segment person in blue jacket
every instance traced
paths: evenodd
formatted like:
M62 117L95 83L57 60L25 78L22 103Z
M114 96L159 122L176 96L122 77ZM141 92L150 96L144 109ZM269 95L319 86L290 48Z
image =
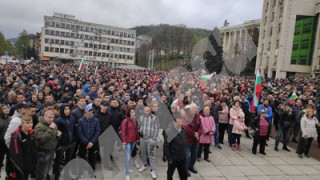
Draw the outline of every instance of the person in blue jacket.
M88 152L88 161L94 171L95 169L96 162L96 158L98 147L98 138L100 134L100 126L99 121L95 116L94 118L92 104L88 104L85 108L85 113L83 117L78 121L77 128L77 133L80 141L79 154L80 158L86 159L86 155Z
M265 99L263 100L263 104L260 104L258 107L257 112L259 116L261 110L264 109L266 113L266 116L265 117L269 124L267 136L267 140L269 140L270 132L271 132L272 122L273 114L272 109L269 105L269 100Z

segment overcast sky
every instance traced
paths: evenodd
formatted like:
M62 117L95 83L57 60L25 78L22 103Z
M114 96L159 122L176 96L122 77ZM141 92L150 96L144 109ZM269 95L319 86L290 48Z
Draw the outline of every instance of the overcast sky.
M25 29L30 33L39 32L44 23L44 15L52 16L54 12L58 12L62 13L75 15L77 19L90 22L129 28L134 26L156 24L184 24L190 27L195 27L208 29L212 29L216 26L221 27L226 18L232 25L239 24L247 20L259 19L261 15L262 4L263 0L49 0L0 0L0 31L8 38L17 37L20 32Z

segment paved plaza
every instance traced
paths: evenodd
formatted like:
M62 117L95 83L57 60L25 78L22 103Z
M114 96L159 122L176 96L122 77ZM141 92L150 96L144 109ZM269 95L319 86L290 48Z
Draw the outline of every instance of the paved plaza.
M196 163L196 169L200 172L197 174L191 174L190 180L204 180L227 179L246 180L244 179L263 180L273 180L277 179L281 180L290 179L308 180L315 179L320 179L320 162L312 158L305 158L301 159L297 157L295 150L290 148L292 152L284 152L280 147L279 152L274 151L274 142L273 138L269 143L269 145L266 149L267 156L259 154L255 155L251 153L252 140L245 138L241 138L242 151L233 151L226 145L222 145L222 150L211 147L212 154L210 154L211 164L203 160ZM97 164L96 179L115 179L117 180L124 179L124 173L122 173L123 152L119 152L116 160L121 168L121 173L113 173L109 171L101 171L101 165ZM167 162L166 164L161 160L162 156L162 147L157 148L157 164L158 168L157 171L158 180L162 180L166 179ZM132 163L130 168L134 171L131 175L131 179L141 180L146 179L152 179L148 169L141 174L138 173ZM4 168L1 172L2 179L4 179ZM174 179L178 179L177 172L176 170Z
M227 179L244 180L248 179L257 180L273 180L277 179L281 180L290 179L308 180L315 179L320 179L320 162L312 158L307 158L299 159L294 149L290 148L291 152L283 151L281 144L278 152L274 151L274 140L272 139L268 142L269 146L266 149L267 157L258 153L255 155L251 154L252 140L242 137L241 141L242 151L232 151L228 145L222 145L222 150L215 148L211 146L212 153L210 154L211 164L203 160L196 163L196 169L200 172L197 174L191 174L190 180L204 180ZM157 175L159 180L166 180L167 163L162 162L162 147L157 148L157 166L158 164ZM148 169L141 176L139 172L134 172L131 179L152 179ZM112 179L124 179L123 173L120 173ZM176 170L174 179L178 179L178 175ZM99 171L97 173L97 178L102 176ZM131 169L136 171L132 163ZM105 179L109 179L111 176L105 176Z

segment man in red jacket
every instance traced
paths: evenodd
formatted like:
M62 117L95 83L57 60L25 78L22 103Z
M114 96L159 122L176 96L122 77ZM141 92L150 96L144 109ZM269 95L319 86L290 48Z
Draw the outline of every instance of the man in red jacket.
M199 132L201 124L200 116L198 113L198 109L197 105L193 103L189 106L186 107L186 112L183 116L183 126L185 131L186 155L186 169L195 174L197 173L197 171L194 167L196 160L198 147L198 143L200 135L200 132ZM187 172L187 173L189 177L191 176L189 172Z

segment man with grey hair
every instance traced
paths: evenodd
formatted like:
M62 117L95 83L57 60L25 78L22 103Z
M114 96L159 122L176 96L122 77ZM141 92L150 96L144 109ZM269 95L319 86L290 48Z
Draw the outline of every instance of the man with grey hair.
M198 108L196 104L192 103L191 105L187 106L184 114L182 120L183 118L183 127L185 131L185 138L186 148L185 146L186 152L186 169L193 173L197 174L197 170L194 167L196 161L198 146L199 139L200 135L200 131L201 123L200 116L198 112ZM188 176L191 176L189 172L187 172Z
M36 179L39 180L46 180L51 166L53 161L54 153L56 146L58 142L58 139L61 135L61 133L57 128L56 124L53 122L54 118L54 112L50 110L46 110L44 114L43 118L39 118L39 122L36 126L35 129L36 139L38 154L38 161L36 165Z
M151 114L151 107L147 106L146 105L145 110L145 111L143 115L139 117L138 122L138 128L140 135L140 143L141 155L144 165L137 171L142 172L147 169L147 158L149 159L150 163L150 173L151 175L155 180L156 176L155 169L156 149L156 143L160 127L158 118L155 115Z

